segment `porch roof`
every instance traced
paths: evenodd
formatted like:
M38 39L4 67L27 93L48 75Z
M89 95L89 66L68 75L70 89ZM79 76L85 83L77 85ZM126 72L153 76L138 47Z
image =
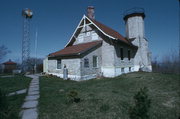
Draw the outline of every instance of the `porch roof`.
M91 49L101 44L103 42L101 41L93 41L95 42L91 42L79 44L71 46L66 47L63 49L59 51L49 54L49 57L66 56L79 55L81 55L82 53L86 53L85 52L90 50Z

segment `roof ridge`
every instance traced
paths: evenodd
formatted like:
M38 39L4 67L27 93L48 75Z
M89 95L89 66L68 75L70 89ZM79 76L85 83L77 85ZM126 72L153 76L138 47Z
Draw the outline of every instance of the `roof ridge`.
M102 23L101 22L94 19L92 19L88 17L90 19L93 21L97 22L102 25L114 31L115 32L116 32L121 35L119 32L108 26Z
M92 21L96 26L97 24L97 28L98 26L102 31L111 36L124 42L128 44L132 44L126 39L124 39L126 38L117 31L106 25L105 25L102 23L94 19L92 19L87 16L86 17Z

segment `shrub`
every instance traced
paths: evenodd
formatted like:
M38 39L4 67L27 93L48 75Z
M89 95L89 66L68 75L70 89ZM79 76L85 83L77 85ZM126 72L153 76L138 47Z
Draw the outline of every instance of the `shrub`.
M148 97L148 93L147 95L148 90L145 86L144 88L141 88L140 91L137 92L137 95L136 93L134 97L135 103L136 104L132 107L130 107L129 112L130 119L149 119L149 115L148 114L151 102L151 101Z
M100 108L100 112L107 112L110 108L111 107L107 104L103 104Z
M73 102L77 103L80 102L80 98L78 96L78 92L74 90L73 90L69 92L68 92L67 96L68 100L68 102L72 102L73 104Z

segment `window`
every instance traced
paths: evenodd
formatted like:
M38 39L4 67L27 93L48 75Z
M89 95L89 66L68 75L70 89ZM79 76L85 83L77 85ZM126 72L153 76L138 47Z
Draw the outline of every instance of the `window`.
M59 58L57 61L57 69L61 69L61 60Z
M129 72L131 72L131 67L129 67Z
M128 51L128 60L132 59L131 58L131 53L129 49Z
M124 57L123 54L124 56L123 52L123 48L120 48L120 56L122 61L124 58Z
M97 56L93 56L93 67L96 67L94 68L98 67L98 57Z
M88 68L89 66L89 60L90 59L86 58L84 60L84 67Z
M96 32L94 31L92 31L92 40L97 40L98 38L98 36Z
M90 31L86 32L86 36L90 36L90 32L88 32Z
M121 68L121 73L124 73L124 68Z
M82 32L80 35L79 33L78 39L79 43L83 42L84 34Z

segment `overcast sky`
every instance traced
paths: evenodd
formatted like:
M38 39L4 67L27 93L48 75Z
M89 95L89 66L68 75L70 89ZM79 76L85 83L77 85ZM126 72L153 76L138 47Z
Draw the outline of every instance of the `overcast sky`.
M153 57L159 56L160 57L168 53L172 50L178 51L179 45L179 4L178 0L0 0L0 45L6 45L11 52L4 59L4 61L11 59L17 62L21 62L22 36L23 31L22 28L22 19L21 13L23 8L28 8L33 9L34 15L31 21L31 57L35 57L34 48L35 35L36 27L38 30L38 49L37 53L39 58L43 58L50 53L54 52L58 50L62 49L69 40L72 34L76 28L80 20L86 12L87 6L95 6L95 19L117 31L125 37L125 24L123 20L123 13L127 10L136 7L140 7L145 9L146 18L145 19L145 35L149 42L149 47L152 53Z

